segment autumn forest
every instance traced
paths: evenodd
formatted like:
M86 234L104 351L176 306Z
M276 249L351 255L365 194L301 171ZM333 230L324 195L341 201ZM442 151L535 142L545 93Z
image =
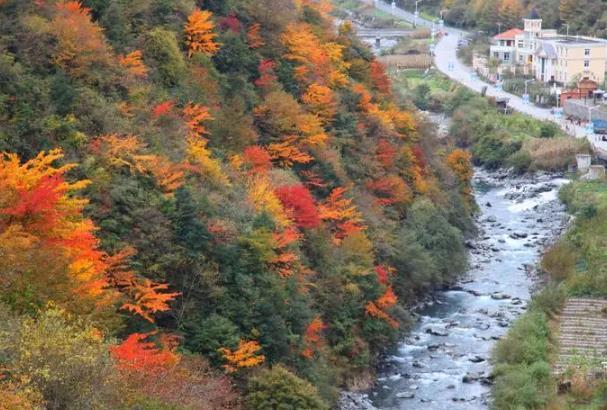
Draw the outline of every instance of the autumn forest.
M462 237L472 232L471 156L440 139L411 103L394 92L384 68L355 36L350 23L334 21L328 0L1 0L0 11L0 409L328 409L334 404L340 389L370 383L373 366L383 348L404 332L411 321L409 310L422 293L450 281L467 266Z

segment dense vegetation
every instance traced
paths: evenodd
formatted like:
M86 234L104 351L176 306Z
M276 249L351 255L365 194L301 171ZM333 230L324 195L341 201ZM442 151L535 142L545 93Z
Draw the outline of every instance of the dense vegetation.
M554 358L556 351L553 319L567 296L607 298L607 258L603 249L604 238L607 234L607 186L604 181L585 181L577 180L563 187L559 196L575 218L568 232L544 254L541 267L552 279L551 285L534 298L528 312L517 321L504 340L499 342L494 355L497 365L495 370L496 382L493 392L497 408L556 408L599 409L604 407L607 385L603 379L594 379L587 376L586 369L595 364L586 362L581 355L578 360L581 366L578 371L568 375L571 382L571 389L566 395L557 396L556 380L551 376L549 364Z
M398 90L404 97L409 99L420 109L450 115L449 136L462 148L469 149L473 155L474 162L489 169L496 169L502 167L512 167L521 172L537 170L565 170L574 159L575 154L587 150L585 142L569 138L563 134L556 124L547 121L543 122L519 113L503 114L493 101L468 90L436 72L428 73L416 70L406 70L397 77Z
M145 0L125 1L3 0L0 5L0 191L0 395L9 408L236 408L244 405L251 408L326 409L335 398L337 386L364 384L377 353L407 326L407 307L420 293L454 278L466 265L462 236L471 229L470 155L437 139L433 129L411 111L400 109L383 68L356 39L348 22L335 31L325 0Z
M444 9L443 16L448 24L460 27L482 30L489 34L495 34L499 31L498 22L503 29L514 27L522 27L522 18L528 15L534 7L541 17L545 28L555 28L565 32L565 25L569 24L569 34L592 35L603 37L607 34L607 11L602 0L455 0L425 0L418 5L423 10L434 16L438 16L440 11ZM412 10L412 2L404 0L396 0L400 6Z

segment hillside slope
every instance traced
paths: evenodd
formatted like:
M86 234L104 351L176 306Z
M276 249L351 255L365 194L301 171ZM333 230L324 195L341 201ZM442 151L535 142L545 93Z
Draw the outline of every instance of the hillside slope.
M275 399L289 408L325 408L335 397L338 385L364 385L377 353L395 339L408 322L407 308L422 292L449 281L466 267L462 235L471 228L470 157L438 140L429 124L393 99L389 78L366 47L357 41L348 22L334 29L328 2L311 0L193 0L0 1L0 152L0 302L0 355L4 374L0 394L27 408L82 408L83 404L101 408L223 408L236 407L265 408Z

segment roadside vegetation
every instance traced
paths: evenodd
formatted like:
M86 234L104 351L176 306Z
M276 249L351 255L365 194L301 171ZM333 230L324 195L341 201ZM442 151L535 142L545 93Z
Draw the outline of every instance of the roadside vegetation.
M607 237L607 184L603 181L587 181L577 180L561 188L559 197L566 204L568 212L575 217L568 232L544 254L541 267L551 279L550 285L534 297L529 309L515 324L504 339L499 342L494 352L495 368L495 385L493 390L496 409L533 408L566 409L603 409L606 397L607 383L604 379L594 379L587 374L589 364L582 355L576 362L581 365L580 369L567 372L565 376L572 383L568 391L557 395L558 380L550 374L550 364L555 360L557 328L554 315L560 310L566 297L607 297L607 255L604 251Z
M565 170L573 162L576 153L588 151L587 142L567 137L556 124L546 121L540 121L516 112L505 114L496 106L495 101L477 94L457 84L434 70L405 70L395 75L395 84L402 97L412 101L418 109L439 113L443 113L452 117L449 133L459 147L469 149L476 164L492 169L503 167L511 167L520 172L539 170Z

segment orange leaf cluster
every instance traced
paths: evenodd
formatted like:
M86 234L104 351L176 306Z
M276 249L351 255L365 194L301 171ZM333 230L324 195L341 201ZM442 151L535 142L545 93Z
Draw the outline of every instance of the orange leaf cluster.
M174 106L175 105L173 101L169 100L159 103L152 108L152 116L157 119L170 113Z
M448 166L454 173L458 179L460 183L467 184L469 183L473 175L473 171L471 163L471 155L467 151L460 149L455 149L448 155L446 161Z
M377 159L381 163L384 168L388 169L394 166L396 156L397 152L397 147L385 139L380 139L377 145L376 154Z
M310 323L307 327L303 337L304 348L301 353L303 357L309 360L313 358L314 352L321 348L324 343L323 337L322 333L327 327L319 316L316 316Z
M276 256L272 258L269 262L280 277L285 278L290 277L294 274L294 270L299 259L298 255L292 251L285 249L290 245L297 242L301 237L297 230L291 227L288 228L281 232L273 233L272 237L274 242L274 249L276 253Z
M266 172L272 168L271 157L267 150L262 147L254 145L246 148L243 153L243 157L244 163L248 168L250 173L254 174Z
M247 38L248 44L250 48L255 49L262 47L265 44L261 35L261 25L258 23L253 23L247 31Z
M375 301L369 301L365 307L366 314L370 316L384 321L388 323L388 325L394 328L398 328L399 326L398 322L391 317L387 311L389 309L397 305L398 299L391 286L387 286L385 292ZM386 268L379 266L375 268L381 283L388 283L389 279L388 277L392 270L392 268Z
M8 272L20 273L35 272L39 275L54 275L62 264L66 263L66 270L61 271L67 274L70 280L69 286L75 297L81 300L95 300L99 307L113 303L116 294L106 290L108 283L105 275L107 266L104 260L105 254L99 250L99 243L93 233L95 228L91 220L83 218L82 211L88 201L74 197L73 193L85 187L89 181L82 181L71 183L65 181L65 173L75 165L67 165L57 168L52 165L63 157L61 150L55 149L47 153L42 152L32 159L22 164L16 154L0 154L0 252L3 256L1 262L8 267L7 276L0 280L6 282L17 279L10 276ZM56 260L44 260L53 267L36 264L36 260L30 258L40 252L46 252Z
M270 144L267 148L272 160L276 162L280 166L287 168L291 167L296 163L300 163L304 164L312 161L312 157L295 146L294 143L295 138L288 138L285 142Z
M191 103L186 106L183 110L183 114L185 122L190 132L190 136L196 136L201 137L209 133L204 123L210 120L213 120L213 118L209 111L207 107L197 104Z
M288 50L286 58L298 64L295 70L295 76L302 82L310 84L315 82L329 86L342 86L346 85L348 81L346 73L350 63L345 62L343 58L343 46L333 42L321 41L313 32L310 26L301 22L300 24L290 24L282 35L281 40Z
M212 20L212 12L205 10L195 10L188 18L185 28L185 34L186 44L188 48L188 56L192 57L194 53L199 52L211 56L215 54L220 48L219 44L214 41L217 35L214 31L215 25Z
M224 359L227 363L223 366L227 373L233 373L241 369L256 367L265 361L265 357L263 354L259 354L261 347L257 341L252 341L240 340L238 348L233 351L227 348L220 348L219 352L223 355Z
M168 367L178 363L179 357L174 351L175 344L172 338L165 336L160 338L160 348L153 342L145 341L156 333L133 333L126 338L121 344L110 348L112 356L117 362L119 367L123 370L130 371L143 372L151 376L159 373Z
M366 186L375 193L377 198L376 201L378 205L383 206L398 204L406 204L410 202L412 198L412 194L409 188L403 180L402 178L396 175L390 175L378 180L367 183Z
M320 118L326 123L332 120L336 113L337 109L337 105L333 91L328 87L314 83L308 87L307 91L302 97L303 104L306 104L311 112Z
M112 57L110 49L107 45L101 28L91 20L90 9L82 6L79 1L67 1L61 0L55 4L54 14L50 26L51 32L57 40L57 47L53 57L54 62L69 73L77 77L85 74L95 65L108 65Z
M332 190L329 196L324 202L319 205L318 209L321 220L325 221L331 224L332 230L334 233L334 243L340 243L342 239L353 233L366 229L363 223L363 219L362 215L352 203L352 199L342 197L346 191L344 187L339 187Z
M119 56L119 64L126 69L132 75L136 77L144 78L147 76L148 70L144 64L142 60L142 53L140 50L136 50L126 55Z
M166 292L168 285L154 282L146 278L140 277L127 266L127 259L136 253L134 249L127 247L115 255L106 258L106 262L108 266L108 276L110 284L118 289L128 298L128 302L124 303L121 308L129 311L140 316L150 322L154 321L152 315L158 312L168 311L170 308L168 303L181 294L173 291L173 293Z
M386 74L384 66L377 60L373 60L370 65L370 75L373 85L378 92L388 97L391 93L391 84L390 80Z
M256 79L254 83L257 87L264 88L268 87L273 84L277 81L277 77L274 72L274 69L276 65L273 61L265 59L259 63L258 69L260 76Z

